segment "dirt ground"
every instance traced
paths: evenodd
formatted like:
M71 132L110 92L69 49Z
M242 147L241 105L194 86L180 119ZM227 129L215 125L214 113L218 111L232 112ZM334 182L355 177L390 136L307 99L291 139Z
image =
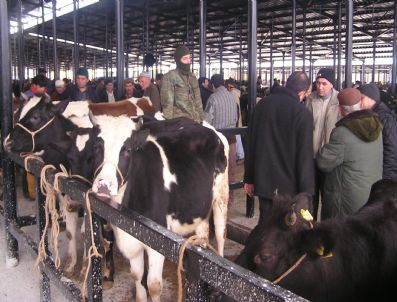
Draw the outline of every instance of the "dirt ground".
M34 259L28 252L26 247L22 244L19 245L20 259L19 264L15 267L10 268L6 266L5 255L5 240L4 219L0 214L0 302L9 302L13 301L24 302L31 302L40 301L39 284L39 274L33 270ZM135 294L134 287L129 271L129 263L120 253L116 248L114 252L115 266L115 280L113 288L103 292L103 301L132 301ZM254 218L245 218L245 195L242 189L234 190L234 202L229 211L229 219L234 222L252 228L256 223L258 219L257 201ZM164 282L163 287L162 301L167 302L175 301L177 293L177 286L176 275L177 269L176 265L166 260L163 275ZM23 215L34 214L36 211L36 203L28 200L24 198L19 188L17 189L18 210L18 215ZM240 244L227 240L225 248L225 257L232 260L238 255L242 248ZM64 232L60 232L59 243L61 254L61 259L65 261L65 255L67 239ZM55 286L51 286L52 301L60 302L67 301L57 289ZM35 226L23 228L27 232L38 242L39 238ZM237 165L237 180L243 179L243 165ZM81 287L83 283L79 281L77 274L71 278ZM81 247L78 252L81 260L83 252ZM76 270L79 271L81 264L80 262ZM17 183L21 177L17 174ZM82 247L81 241L79 246Z

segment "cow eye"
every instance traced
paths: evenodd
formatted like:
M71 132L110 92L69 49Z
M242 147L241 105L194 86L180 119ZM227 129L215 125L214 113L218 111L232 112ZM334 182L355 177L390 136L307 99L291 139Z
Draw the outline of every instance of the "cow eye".
M272 263L275 259L275 256L271 254L265 254L261 253L261 254L255 256L254 259L255 264L259 265L264 264L268 264Z
M34 113L31 117L30 120L32 123L36 123L40 121L40 115L38 113Z
M128 147L129 148L124 148L123 150L124 156L129 156L131 153L132 149Z

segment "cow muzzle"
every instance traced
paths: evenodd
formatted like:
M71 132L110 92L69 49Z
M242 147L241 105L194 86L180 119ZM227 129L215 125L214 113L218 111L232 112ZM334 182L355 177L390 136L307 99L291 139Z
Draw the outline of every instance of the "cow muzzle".
M124 185L124 178L121 172L118 167L114 164L109 162L104 162L99 166L94 175L99 171L101 172L97 175L94 179L92 190L99 195L108 197L117 195L120 187ZM120 179L120 186L118 181L117 177L121 178Z

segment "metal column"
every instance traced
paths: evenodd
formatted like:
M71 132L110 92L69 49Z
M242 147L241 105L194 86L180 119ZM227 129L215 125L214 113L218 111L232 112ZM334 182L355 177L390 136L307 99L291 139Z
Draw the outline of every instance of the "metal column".
M248 124L251 122L256 101L257 92L256 77L257 48L257 0L249 0L248 3L248 112L249 110ZM251 218L254 214L254 199L247 195L246 216Z
M353 26L353 0L347 0L346 3L346 36L345 57L346 58L345 65L345 87L351 87L352 85L352 40L353 32L352 34Z
M243 58L242 47L243 49L242 42L242 24L240 22L240 43L239 60L239 81L242 82L243 78Z
M313 67L312 63L313 65L312 56L312 43L310 43L309 52L309 78L311 83L313 80Z
M59 68L57 50L57 35L56 16L56 0L52 0L52 5L53 25L53 54L54 74L54 78L55 80L59 79Z
M375 64L376 54L376 38L374 34L373 41L373 49L372 56L373 60L372 65L372 82L375 83L375 74L376 68Z
M274 72L274 68L273 63L274 65L273 58L273 21L274 21L272 17L272 19L270 33L270 87L273 86Z
M39 35L40 35L39 28L39 18L37 18L37 46L38 62L38 66L40 67L42 62L41 59L41 41Z
M220 72L219 72L222 76L223 74L223 32L221 32L220 43Z
M395 96L397 93L396 85L397 69L397 21L397 0L395 1L394 10L394 20L393 39L393 54L392 73L391 79L392 91Z
M296 0L292 0L292 36L291 55L291 72L294 72L295 70L296 49Z
M342 84L341 77L341 69L342 49L341 41L342 21L342 4L340 0L338 3L338 49L338 56L337 75L337 81L336 85L337 90L341 90L342 87L341 82Z
M78 3L78 0L76 0L74 1L73 2L73 26L74 46L73 58L74 72L74 79L76 76L76 74L79 67L79 54L78 35L77 27L78 19L78 10L76 6L76 2Z
M18 0L18 11L17 15L18 21L18 76L20 83L20 84L21 89L23 84L22 82L25 78L25 67L24 46L24 32L22 22L22 1ZM7 28L9 27L8 25Z
M2 144L11 130L13 125L12 110L12 96L11 73L11 61L9 39L9 24L7 4L7 0L0 0L0 67L1 75L0 80L1 114L1 130ZM6 154L2 153L2 161L4 182L3 187L4 212L5 220L6 242L6 261L8 266L16 266L18 263L18 241L13 237L9 231L11 221L16 221L17 215L16 198L15 181L14 166L13 161L7 158Z
M107 79L109 76L109 45L108 28L108 10L109 9L105 8L105 53L106 57L105 64L105 75Z
M43 66L39 66L47 70L46 65L47 59L47 55L46 44L47 46L45 35L45 24L44 7L44 1L42 1L41 10L42 8L42 17L41 15L42 20L42 24L41 28L42 34L42 40L43 60Z
M118 85L122 85L124 78L124 37L123 24L124 0L115 0L115 15L116 29L117 61L117 81ZM120 100L123 94L123 90L118 88L117 92L117 96Z
M206 0L200 0L200 32L199 36L200 54L200 77L206 77Z
M302 52L303 56L302 71L306 72L305 71L306 67L305 60L306 62L306 5L303 10L303 30L302 34L303 38L303 47Z

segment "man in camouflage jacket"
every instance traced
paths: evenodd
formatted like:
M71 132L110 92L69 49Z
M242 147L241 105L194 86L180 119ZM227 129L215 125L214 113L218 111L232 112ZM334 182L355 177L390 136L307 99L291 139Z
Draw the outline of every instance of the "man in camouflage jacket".
M200 123L203 119L203 112L200 91L197 78L195 76L190 70L191 57L189 50L186 46L178 46L175 52L174 57L176 62L177 68L168 72L163 78L161 88L161 102L165 118L169 119L183 116L188 117Z

